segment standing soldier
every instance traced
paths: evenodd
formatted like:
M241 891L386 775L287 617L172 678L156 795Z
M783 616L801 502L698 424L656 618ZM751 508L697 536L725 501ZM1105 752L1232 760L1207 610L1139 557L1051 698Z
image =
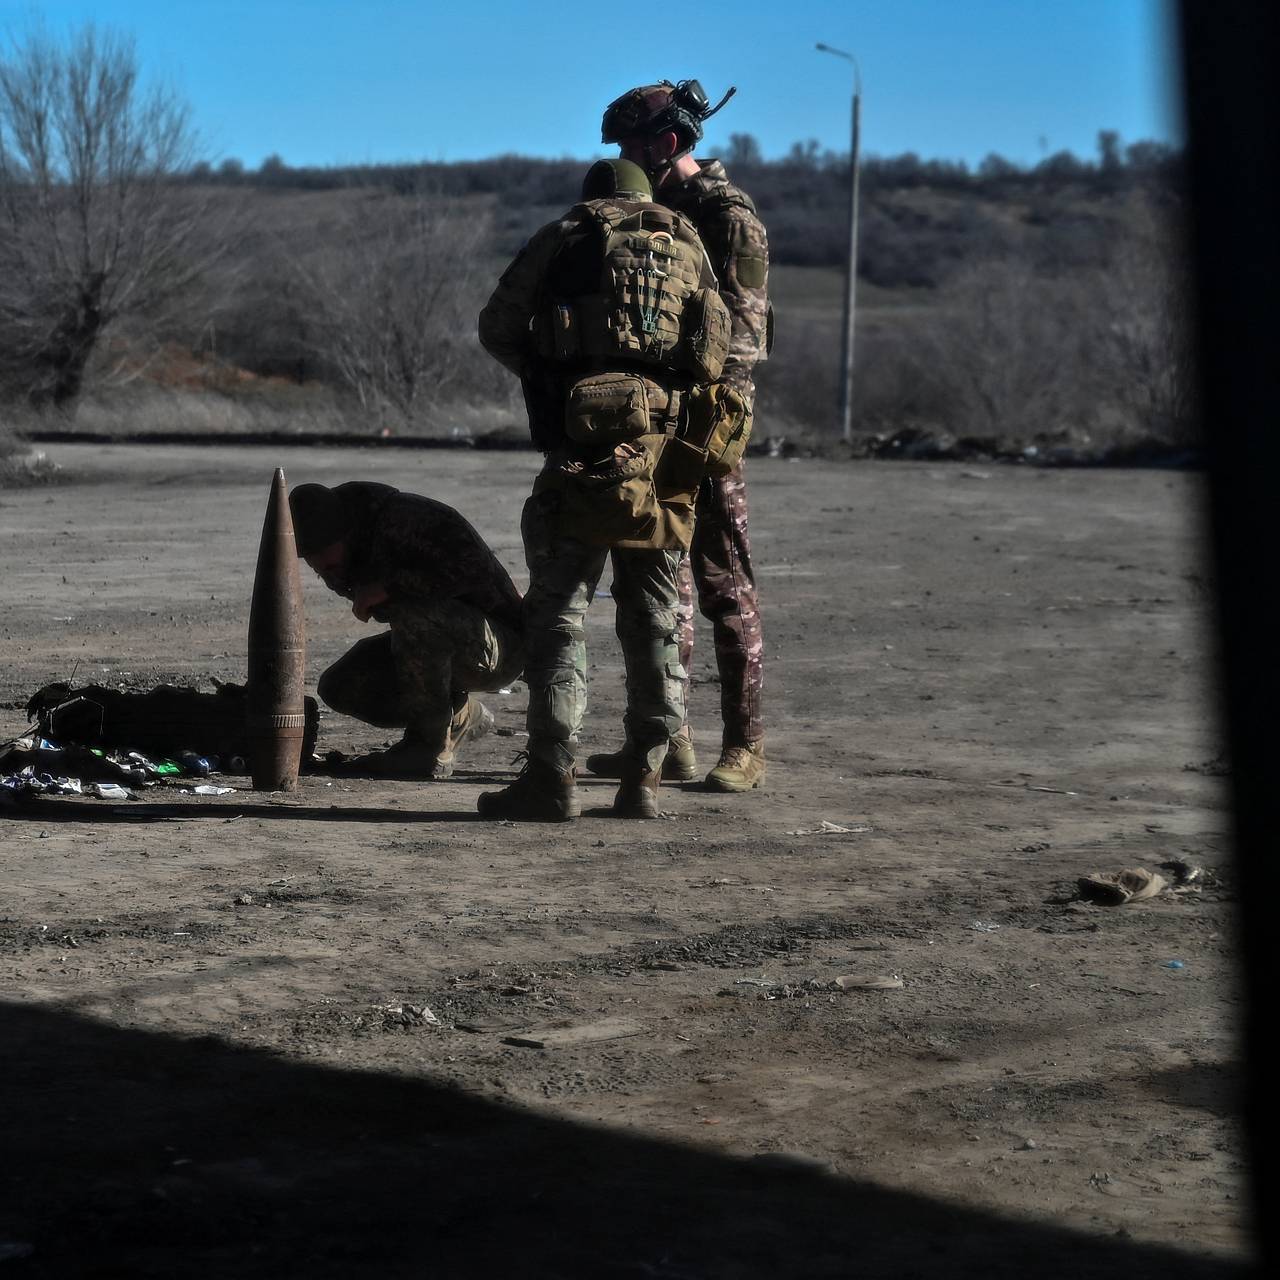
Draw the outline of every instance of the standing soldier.
M479 318L479 337L488 352L522 379L534 443L548 458L522 514L522 531L531 580L524 600L525 676L529 688L527 764L510 787L480 796L481 815L516 820L565 821L578 815L574 760L586 703L585 615L607 558L612 562L616 625L627 669L626 749L619 754L615 816L656 818L658 787L669 743L684 722L685 673L679 662L677 571L692 534L695 494L709 457L686 438L698 406L718 404L715 383L728 350L730 323L704 249L688 219L654 202L645 172L625 159L593 164L584 181L582 203L535 234L503 276Z
M712 109L700 84L693 80L636 87L609 105L602 120L602 141L619 145L622 155L642 167L651 179L656 200L688 217L706 246L732 319L730 348L721 379L741 393L750 411L754 404L753 367L768 357L772 320L767 293L768 252L766 232L748 195L731 183L723 165L715 159L699 163L690 152L703 135L703 122L727 102L734 88ZM689 671L693 647L693 588L696 581L700 610L712 623L721 690L722 748L718 763L705 778L711 790L744 792L760 785L765 777L764 734L761 712L763 641L747 528L747 490L741 461L726 476L705 478L698 493L696 529L689 558L681 564L681 664ZM663 776L685 781L697 775L691 734L686 723L673 741ZM586 767L600 776L615 776L628 748L619 753L590 756Z

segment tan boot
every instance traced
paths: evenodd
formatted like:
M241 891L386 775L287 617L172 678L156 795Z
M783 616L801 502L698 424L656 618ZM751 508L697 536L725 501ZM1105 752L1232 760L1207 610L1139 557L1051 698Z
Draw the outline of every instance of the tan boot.
M436 780L447 778L452 775L457 750L466 743L477 740L490 732L495 722L493 715L478 699L469 698L464 707L454 714L451 720L445 749L437 755L431 775Z
M502 791L482 793L476 807L482 817L518 821L562 822L577 818L580 813L580 804L576 791L575 773L572 769L563 772L539 760L529 758L517 778Z
M685 726L672 738L662 767L661 776L664 781L691 781L697 777L697 767L690 727ZM624 766L632 759L630 752L625 748L617 752L594 754L586 759L586 769L595 776L610 778L621 778Z
M708 789L720 792L746 792L761 785L765 777L764 741L760 740L747 746L724 747L718 765L710 771L705 780Z
M648 770L643 763L636 763L632 758L623 767L621 784L614 801L612 812L615 817L642 819L653 819L659 817L658 798L661 774L660 770Z

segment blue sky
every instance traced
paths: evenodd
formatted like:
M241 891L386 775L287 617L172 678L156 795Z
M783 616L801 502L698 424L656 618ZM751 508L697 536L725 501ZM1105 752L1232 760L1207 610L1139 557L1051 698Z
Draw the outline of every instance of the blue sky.
M509 152L546 156L603 155L598 133L601 110L611 98L636 83L697 76L714 102L732 82L740 93L710 125L701 154L712 154L732 131L754 134L770 158L809 138L836 150L848 149L850 65L813 49L817 40L855 52L862 71L864 151L978 161L991 150L1027 164L1062 148L1092 156L1098 129L1117 128L1127 142L1146 137L1177 141L1179 134L1170 41L1171 0L770 0L633 6L426 0L167 0L0 0L0 29L20 27L35 16L56 34L88 20L134 33L144 67L182 91L214 159L236 157L252 167L274 152L293 165L477 158Z

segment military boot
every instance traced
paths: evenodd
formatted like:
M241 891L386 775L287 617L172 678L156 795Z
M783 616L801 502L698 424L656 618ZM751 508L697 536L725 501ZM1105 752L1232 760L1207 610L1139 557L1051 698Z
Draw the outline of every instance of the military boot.
M574 769L563 771L540 760L528 757L521 772L512 783L500 791L481 793L476 807L481 817L514 821L549 822L563 822L579 817L580 803L577 795Z
M400 741L385 749L350 757L336 752L331 754L325 770L335 776L366 777L393 780L434 780L446 777L452 772L451 763L441 772L442 754L430 745L422 734L410 728Z
M447 778L452 775L456 751L466 743L477 740L491 731L495 722L492 713L477 699L469 697L463 707L453 715L449 727L446 745L436 758L431 775L436 780Z
M658 799L661 771L648 769L644 762L630 757L622 767L621 784L615 798L612 810L613 816L626 818L653 819L659 816Z
M761 785L765 776L764 743L762 739L754 743L738 746L728 746L723 749L717 766L708 773L704 783L709 790L724 792L745 792Z
M690 727L686 725L672 738L662 767L661 776L664 781L690 781L697 777L697 768ZM594 754L586 759L586 769L597 777L620 778L626 765L633 758L626 747L617 752Z

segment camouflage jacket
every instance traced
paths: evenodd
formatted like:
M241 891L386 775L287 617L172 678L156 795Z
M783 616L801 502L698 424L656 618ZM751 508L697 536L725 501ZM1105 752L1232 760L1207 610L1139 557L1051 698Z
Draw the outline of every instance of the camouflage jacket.
M539 363L534 351L531 323L540 305L544 283L556 253L579 224L574 218L566 217L546 225L533 235L503 274L479 317L478 338L486 351L508 369L524 380L534 374Z
M768 245L766 232L749 197L731 182L722 163L713 159L700 163L700 172L676 187L659 187L655 199L689 218L699 233L719 279L720 292L733 317L730 351L722 379L754 400L753 367L766 359L771 339L771 314L768 299Z
M414 600L455 599L471 605L487 617L519 630L521 623L521 598L505 568L469 522L456 510L438 501L373 482L348 482L334 488L351 517L346 541L350 553L345 584L329 584L351 599L360 587L380 585L386 588L392 604L412 604Z

